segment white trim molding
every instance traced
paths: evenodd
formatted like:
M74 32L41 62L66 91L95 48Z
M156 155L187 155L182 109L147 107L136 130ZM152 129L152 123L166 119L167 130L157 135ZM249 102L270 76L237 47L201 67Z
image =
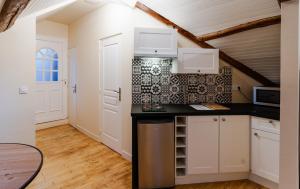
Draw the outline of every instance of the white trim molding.
M36 124L36 130L40 130L54 127L64 125L69 124L69 120L67 119L62 119L64 120L60 120L49 122L44 123Z

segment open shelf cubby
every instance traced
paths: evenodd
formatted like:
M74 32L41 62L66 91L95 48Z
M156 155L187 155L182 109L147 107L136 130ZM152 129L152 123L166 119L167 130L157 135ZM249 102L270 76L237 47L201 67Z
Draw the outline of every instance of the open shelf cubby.
M177 147L176 150L176 157L181 158L186 157L186 151L185 147Z
M186 125L187 123L187 117L185 116L177 116L176 119L176 125Z
M186 174L186 169L184 168L176 168L176 176L178 177L187 175Z
M175 120L176 133L175 136L175 143L176 141L175 150L176 154L175 155L176 160L175 164L176 170L176 177L181 177L186 175L186 156L187 148L186 150L187 144L187 121L187 117L185 116L177 116Z

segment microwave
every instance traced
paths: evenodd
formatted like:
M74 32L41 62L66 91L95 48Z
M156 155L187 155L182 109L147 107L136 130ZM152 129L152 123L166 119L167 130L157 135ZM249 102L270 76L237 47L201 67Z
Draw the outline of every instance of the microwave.
M276 107L280 107L280 88L278 87L253 87L253 103L259 105L271 106Z

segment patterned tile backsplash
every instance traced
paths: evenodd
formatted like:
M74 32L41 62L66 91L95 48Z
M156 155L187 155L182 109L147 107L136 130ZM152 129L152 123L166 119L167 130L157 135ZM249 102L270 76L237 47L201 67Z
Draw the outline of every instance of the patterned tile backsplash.
M220 70L220 74L173 74L170 72L172 59L160 58L134 58L132 65L132 103L135 104L151 103L172 104L191 104L216 102L217 103L231 103L232 97L232 73L230 67L224 67Z

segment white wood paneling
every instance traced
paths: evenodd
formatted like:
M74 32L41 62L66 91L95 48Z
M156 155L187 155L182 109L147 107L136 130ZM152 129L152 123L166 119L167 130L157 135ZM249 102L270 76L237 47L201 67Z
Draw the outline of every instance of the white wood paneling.
M252 30L240 33L226 37L208 41L208 43L216 47L222 49L226 53L240 61L247 66L263 75L274 82L279 83L280 79L280 24L275 25L262 28Z
M217 31L234 26L259 19L277 15L280 15L280 8L276 0L200 0L202 1L194 0L139 0L144 4L175 23L197 36L208 33ZM276 83L280 83L280 24L276 25L270 26L244 32L230 36L210 41L208 43L222 50L226 53L267 78Z
M215 31L226 28L243 23L263 18L280 14L280 9L278 4L276 0L206 0L163 0L165 1L157 0L139 0L144 4L153 9L162 15L168 18L189 31L197 35L203 34Z

